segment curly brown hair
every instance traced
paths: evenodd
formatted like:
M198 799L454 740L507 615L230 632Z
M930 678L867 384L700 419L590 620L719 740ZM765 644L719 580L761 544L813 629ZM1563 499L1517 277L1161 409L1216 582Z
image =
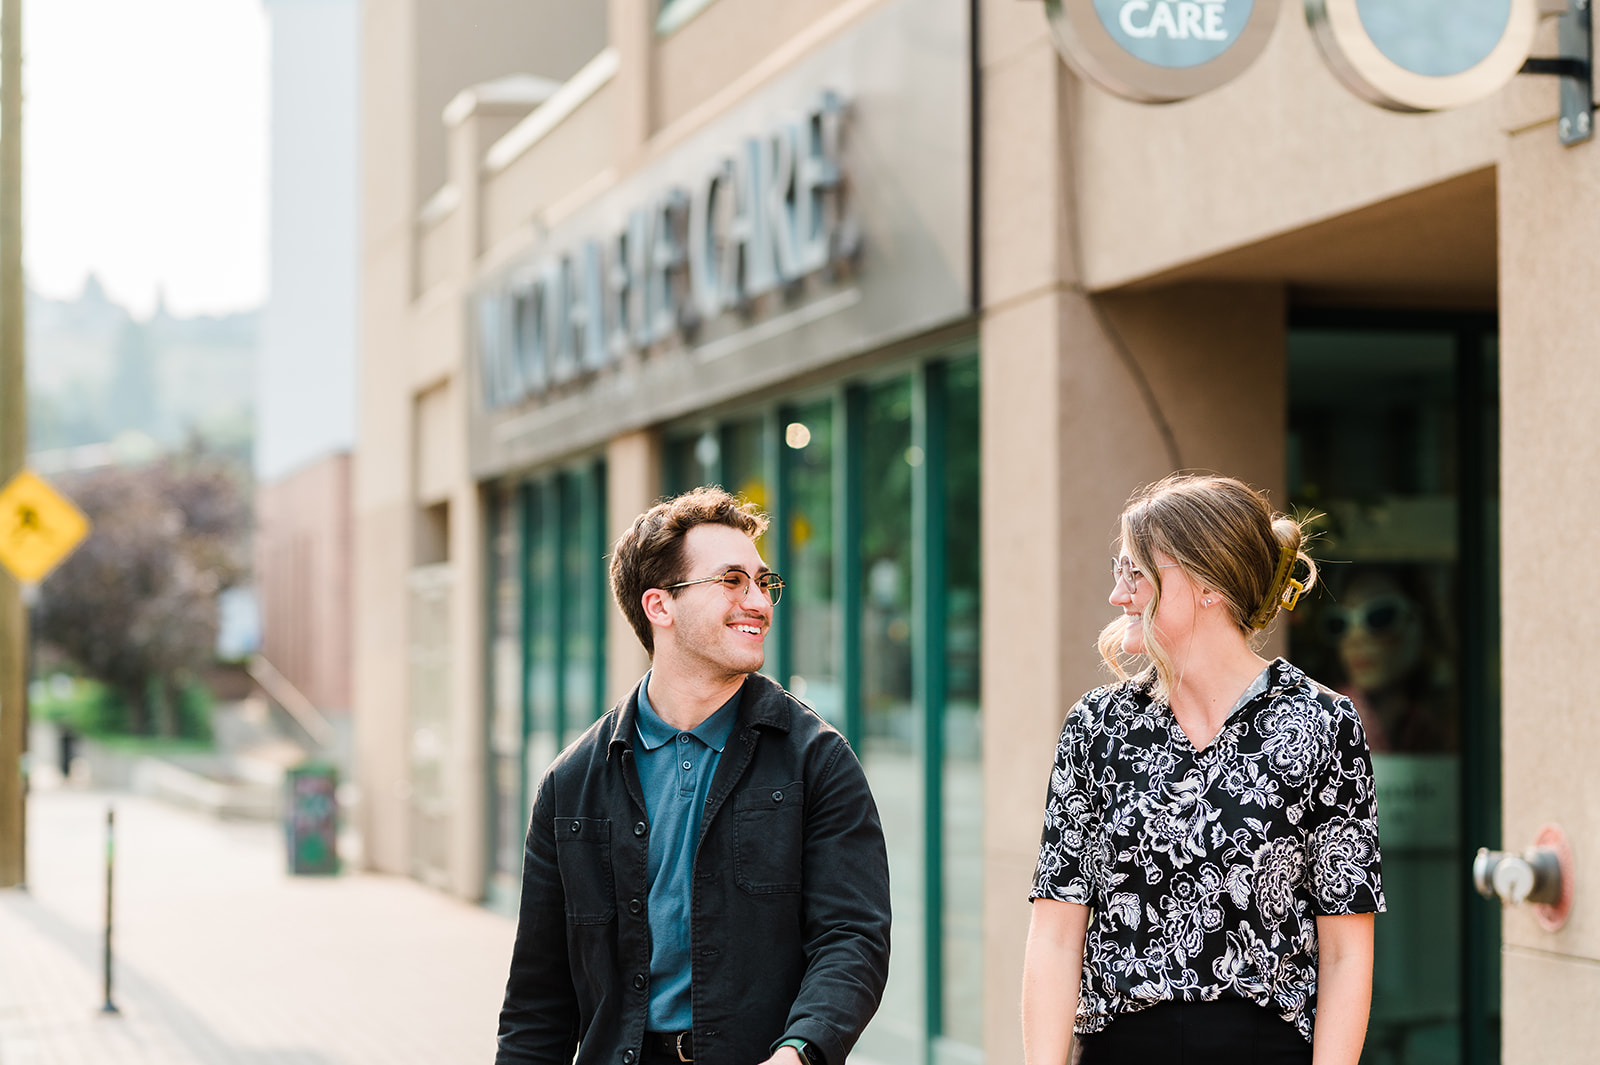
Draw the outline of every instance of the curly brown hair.
M703 486L661 502L638 516L613 547L609 568L612 591L618 605L647 652L653 655L653 631L642 604L643 592L684 580L684 539L689 529L701 524L720 524L739 530L754 539L761 537L770 521L753 503L743 502L719 486Z

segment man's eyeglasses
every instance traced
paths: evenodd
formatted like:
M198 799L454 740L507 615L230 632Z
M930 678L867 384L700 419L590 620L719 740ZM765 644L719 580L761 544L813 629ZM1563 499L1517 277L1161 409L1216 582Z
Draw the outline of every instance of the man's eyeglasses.
M689 586L708 583L720 583L728 600L735 604L742 604L749 593L752 584L761 590L775 606L780 599L786 582L776 573L768 572L753 578L740 569L730 569L721 574L665 586L663 590L673 590Z
M1325 609L1320 620L1322 629L1327 636L1337 641L1358 626L1373 635L1385 635L1411 616L1411 606L1408 600L1396 595L1380 595L1358 606L1350 607L1330 606Z
M1113 558L1112 565L1112 573L1115 586L1125 581L1131 594L1136 594L1138 590L1138 582L1144 575L1135 562L1127 556ZM1159 564L1157 568L1174 568L1179 564Z

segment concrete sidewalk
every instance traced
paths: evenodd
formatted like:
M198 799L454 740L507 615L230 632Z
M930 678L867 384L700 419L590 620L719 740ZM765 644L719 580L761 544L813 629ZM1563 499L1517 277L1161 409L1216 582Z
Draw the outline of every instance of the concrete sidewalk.
M271 825L217 822L135 796L36 790L29 799L29 888L0 892L0 1065L462 1065L493 1060L496 1023L515 923L400 878L355 874L320 879L288 877L281 829ZM105 825L107 805L116 808L117 836L114 1017L101 1014Z

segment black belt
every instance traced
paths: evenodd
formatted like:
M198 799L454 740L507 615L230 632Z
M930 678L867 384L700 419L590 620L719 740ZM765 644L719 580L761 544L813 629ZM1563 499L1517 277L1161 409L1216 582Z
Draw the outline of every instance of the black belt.
M695 1061L694 1054L692 1032L688 1030L677 1032L646 1032L644 1038L645 1046L673 1058L678 1061L687 1063Z

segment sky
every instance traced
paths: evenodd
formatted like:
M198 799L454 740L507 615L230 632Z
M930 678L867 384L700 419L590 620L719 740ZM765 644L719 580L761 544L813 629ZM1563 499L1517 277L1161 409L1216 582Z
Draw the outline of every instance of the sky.
M176 315L215 314L258 307L266 295L268 76L268 25L260 0L24 0L24 265L30 287L46 296L75 297L91 270L113 298L146 318L162 293L168 311Z

